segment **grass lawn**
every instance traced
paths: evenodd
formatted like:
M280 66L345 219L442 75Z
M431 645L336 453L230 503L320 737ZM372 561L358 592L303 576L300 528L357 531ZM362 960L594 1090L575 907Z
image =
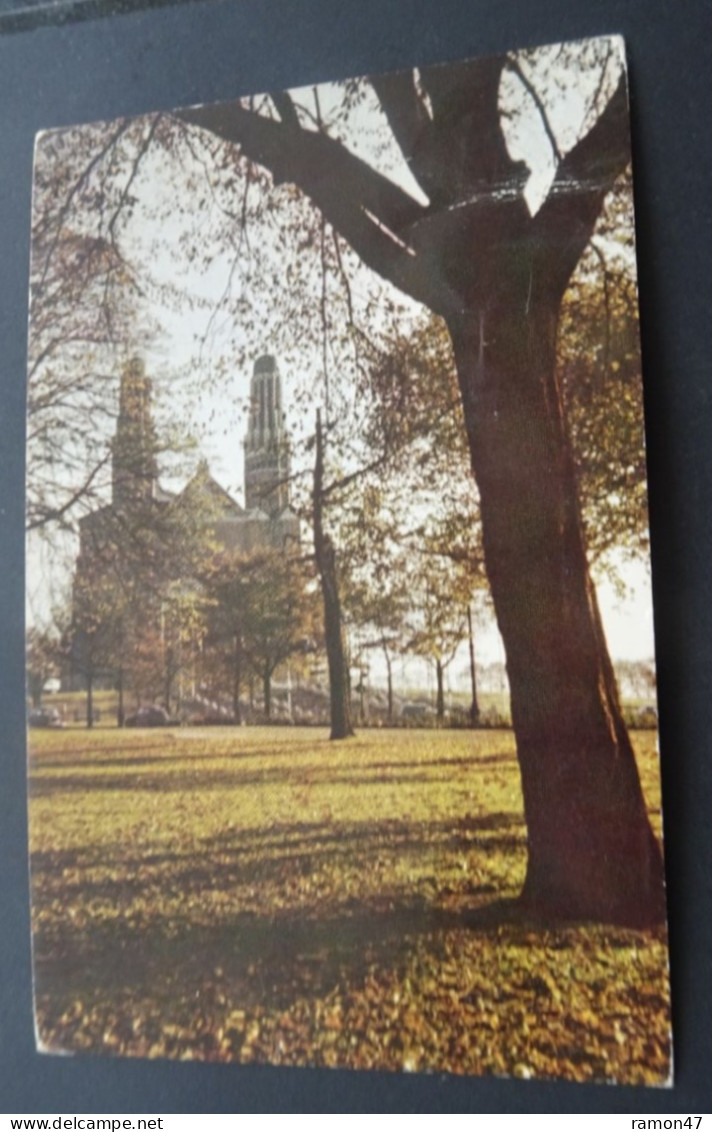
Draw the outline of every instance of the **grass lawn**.
M554 927L526 922L501 900L516 896L525 874L526 838L513 736L507 731L365 731L345 743L330 743L321 730L294 728L31 731L31 834L36 1013L41 1046L50 1051L475 1073L659 1083L668 1077L670 1049L666 947L663 935L590 925ZM633 735L652 819L659 833L660 808L654 732Z

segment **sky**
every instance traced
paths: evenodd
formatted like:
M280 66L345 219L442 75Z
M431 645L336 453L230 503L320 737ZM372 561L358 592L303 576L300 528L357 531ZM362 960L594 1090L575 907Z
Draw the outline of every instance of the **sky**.
M291 425L310 420L314 405L324 398L324 360L318 341L319 280L297 247L283 241L278 224L262 223L251 240L259 240L259 255L247 236L238 238L235 216L237 169L213 177L209 171L209 149L194 135L173 150L150 147L132 177L130 162L114 171L114 192L129 184L134 206L122 215L115 231L125 260L136 266L142 299L159 331L144 352L148 372L155 378L157 425L177 416L198 439L199 455L207 455L215 478L240 499L242 488L242 443L245 433L251 361L265 351L277 354L283 375L285 402ZM530 172L525 195L531 212L536 212L550 187L555 165L554 145L564 153L577 138L613 90L624 62L621 41L612 39L607 54L583 47L584 59L603 58L603 65L583 68L573 82L557 47L518 55L499 92L510 155L527 162ZM396 147L384 144L389 132L374 95L363 99L347 119L340 117L341 86L327 83L318 90L318 110L337 136L361 156L378 164L405 190L422 197ZM608 582L599 583L599 600L611 652L616 658L643 659L653 655L652 610L649 576L646 566L621 564L619 570L628 594L624 601ZM32 539L28 548L28 606L30 619L46 617L48 595L66 586L73 545L65 541L62 553L51 553ZM369 318L391 289L352 259L348 263L357 317ZM503 660L501 641L490 618L479 634L480 660ZM312 288L311 327L305 327L296 288ZM262 200L258 184L243 196L243 207L257 215ZM314 112L317 97L312 89L294 92L295 100ZM417 315L416 305L398 295L403 323ZM304 208L281 189L273 198L280 207ZM98 219L91 209L74 222L90 231ZM334 291L330 299L334 310L343 309L344 295ZM336 352L331 364L336 366L345 355ZM148 136L148 120L140 139Z

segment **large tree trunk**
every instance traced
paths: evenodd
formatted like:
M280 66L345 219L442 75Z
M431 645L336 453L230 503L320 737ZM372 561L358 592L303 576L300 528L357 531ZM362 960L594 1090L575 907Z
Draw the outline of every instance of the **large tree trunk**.
M321 584L324 613L324 626L329 678L331 729L330 738L336 740L350 737L354 734L351 718L349 674L343 638L342 620L335 552L330 536L323 529L323 482L324 468L323 439L320 415L317 411L316 430L316 457L314 475L313 512L315 558Z
M528 833L529 856L523 899L536 913L566 917L589 918L643 925L664 916L661 852L649 824L632 747L622 719L616 686L587 562L574 465L555 374L555 352L559 298L533 293L531 282L518 319L515 287L464 318L450 320L473 468L480 492L485 561L498 623L505 647Z

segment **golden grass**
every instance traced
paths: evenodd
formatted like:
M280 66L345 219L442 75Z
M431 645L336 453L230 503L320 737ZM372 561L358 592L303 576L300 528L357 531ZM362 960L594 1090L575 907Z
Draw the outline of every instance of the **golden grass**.
M510 732L365 731L346 743L330 743L323 731L298 728L231 728L164 731L77 730L32 732L30 808L37 1022L41 1043L48 1050L262 1062L549 1076L659 1084L669 1073L669 1023L666 948L661 935L579 924L560 929L527 923L497 902L517 895L526 864L526 837L513 739ZM659 830L658 776L653 733L639 733L635 740L649 808Z

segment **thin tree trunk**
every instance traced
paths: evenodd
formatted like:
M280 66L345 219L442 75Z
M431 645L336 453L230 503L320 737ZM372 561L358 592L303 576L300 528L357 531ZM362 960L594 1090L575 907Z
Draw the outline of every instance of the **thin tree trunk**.
M393 718L393 693L392 670L392 663L385 638L382 638L382 646L387 668L387 721L392 724Z
M445 712L444 691L444 667L441 660L437 657L435 664L437 686L436 697L436 718L439 727L443 725Z
M342 739L354 734L351 720L349 676L344 645L335 551L331 540L323 527L323 491L324 463L323 440L320 414L317 410L316 427L316 455L313 490L313 516L315 559L320 578L324 611L324 622L329 678L331 729L331 739Z
M170 710L172 694L173 672L173 650L171 645L166 649L165 666L164 701L165 711L170 715Z
M528 833L529 855L523 899L538 914L644 924L664 917L661 852L649 823L631 744L622 719L615 681L587 563L574 465L554 370L558 298L536 293L531 283L517 324L514 289L503 288L507 301L498 312L493 300L468 322L450 321L472 462L480 493L485 561L499 627L505 647Z
M360 720L362 725L365 725L366 721L366 693L363 669L359 668L359 684L358 688L359 692L359 702Z
M271 671L266 666L263 670L263 699L264 717L266 722L271 721Z
M236 633L234 637L233 660L233 685L232 692L233 716L235 724L241 724L240 690L241 686L242 666L242 641L240 633Z
M477 683L473 621L471 608L468 603L467 609L468 637L472 699L469 713L470 727L475 728L479 725L480 711L477 692Z
M124 705L124 676L123 667L120 667L118 673L118 692L117 715L117 726L121 729L124 725L125 716Z
M93 672L89 670L86 677L87 681L87 690L86 713L87 728L93 728L94 722L93 693Z

